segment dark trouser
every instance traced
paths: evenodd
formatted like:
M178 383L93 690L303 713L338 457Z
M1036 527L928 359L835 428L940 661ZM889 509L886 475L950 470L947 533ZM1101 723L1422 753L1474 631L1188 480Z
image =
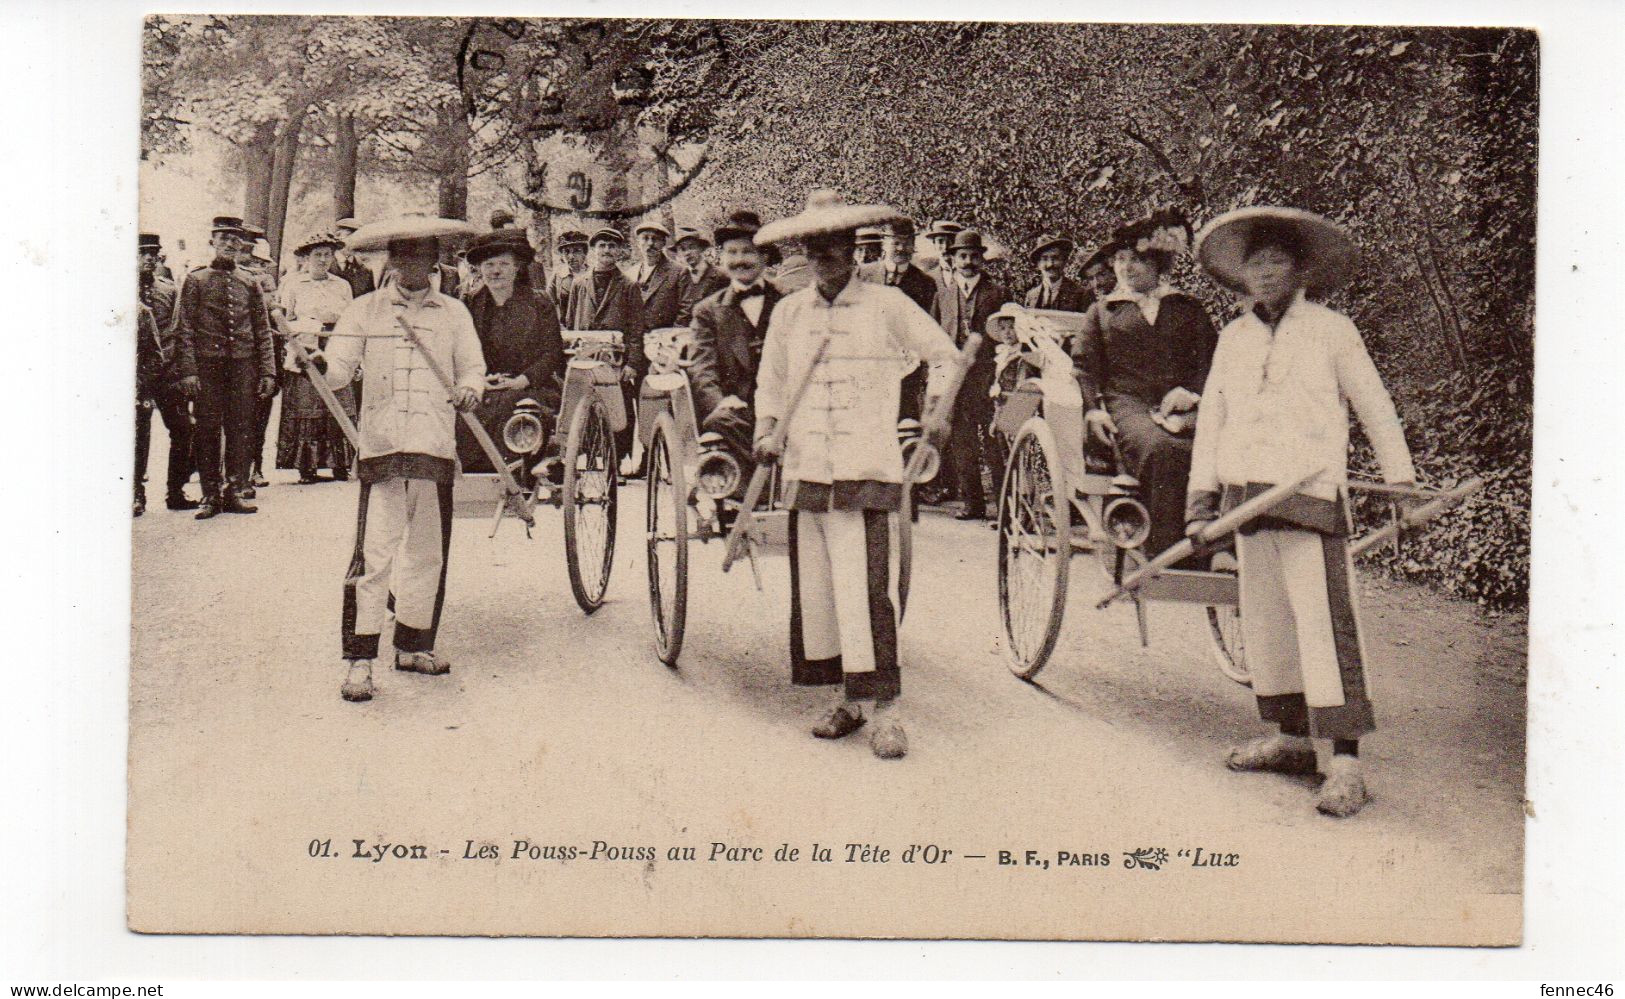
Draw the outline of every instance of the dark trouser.
M205 500L217 498L227 489L239 490L248 482L253 458L252 451L258 400L257 395L258 369L254 358L197 357L197 370L200 386L195 408L196 426L193 447Z
M982 478L982 467L985 462L997 468L996 459L990 454L993 448L990 429L993 408L988 393L992 369L979 362L968 371L954 404L950 442L946 458L959 498L969 510L978 511L987 508Z
M791 636L792 684L810 686L844 684L846 698L853 700L889 700L900 695L896 618L889 590L890 529L886 510L809 512L794 509L788 517L791 572Z
M1152 557L1183 538L1186 492L1191 461L1192 439L1189 435L1174 436L1152 421L1149 406L1133 397L1115 396L1106 400L1107 409L1117 427L1119 445L1126 467L1120 470L1139 479L1141 498L1150 513L1151 529L1144 550Z
M166 472L166 497L179 497L193 472L192 449L193 428L186 398L177 390L169 389L157 394L154 405L162 420L169 438L169 451ZM135 475L134 480L137 494L144 495L142 484L146 476L150 449L151 409L138 406L136 410Z
M923 415L923 401L926 390L929 368L926 364L922 364L900 381L899 419L921 419Z
M627 424L622 430L615 433L615 441L618 457L623 459L631 455L637 426L637 403L643 376L639 375L633 380L622 380L621 385L625 413L627 417Z
M748 482L754 471L754 416L751 408L717 409L705 418L702 424L702 432L715 432L721 436L724 449L736 459L740 468L740 484L735 491L735 496L742 496Z

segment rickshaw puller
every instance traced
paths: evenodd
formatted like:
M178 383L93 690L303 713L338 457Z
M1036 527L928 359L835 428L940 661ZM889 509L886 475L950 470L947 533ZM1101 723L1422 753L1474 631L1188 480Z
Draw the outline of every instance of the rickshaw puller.
M455 410L473 411L481 399L486 372L480 342L467 307L431 287L441 237L473 232L467 222L410 216L366 226L348 241L351 249L387 249L395 277L378 290L358 299L341 315L327 349L325 377L330 388L348 385L359 363L367 371L367 391L361 412L359 463L360 491L356 543L345 590L342 623L343 656L348 671L340 692L347 701L369 701L373 693L372 667L387 610L394 610L395 668L437 676L449 672L450 663L434 652L443 603L452 516L452 488L456 473ZM403 336L402 320L455 382L452 399L417 346Z
M779 419L788 419L783 468L790 518L792 683L839 686L837 700L812 731L816 737L834 739L850 734L866 722L861 701L874 700L876 723L871 732L871 749L879 758L903 757L909 745L895 707L900 687L895 610L890 594L889 513L900 510L904 469L896 429L900 380L923 360L931 364L927 394L939 395L957 351L942 329L901 290L856 279L854 253L856 228L902 218L882 205L847 206L834 191L815 191L801 215L766 225L755 238L759 245L800 239L816 280L781 300L769 323L756 390L756 456L760 462L778 459L774 430ZM937 413L925 431L937 447L946 441L948 419ZM812 371L796 412L785 414L791 387ZM821 343L828 343L823 361L812 368Z
M1327 468L1296 495L1237 535L1242 636L1261 717L1280 730L1232 749L1226 762L1234 770L1311 775L1318 770L1313 738L1332 740L1333 752L1315 802L1319 812L1338 817L1355 814L1369 799L1357 758L1359 738L1374 730L1347 538L1351 527L1346 496L1349 406L1356 411L1388 483L1412 485L1416 476L1395 408L1355 326L1346 316L1305 299L1305 289L1331 288L1346 278L1356 250L1341 226L1296 209L1256 207L1233 211L1209 223L1197 244L1200 264L1222 284L1247 296L1245 311L1221 332L1198 414L1187 502L1188 534L1274 483L1295 480L1305 468Z

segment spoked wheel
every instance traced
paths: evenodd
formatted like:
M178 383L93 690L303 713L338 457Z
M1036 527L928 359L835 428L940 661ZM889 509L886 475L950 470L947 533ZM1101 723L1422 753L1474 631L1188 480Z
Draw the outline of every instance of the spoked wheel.
M618 461L611 422L593 392L582 396L571 415L563 461L562 505L568 575L574 596L583 611L590 614L602 605L613 563L618 489Z
M686 595L689 527L688 486L680 453L674 452L675 426L669 412L660 412L655 419L647 453L646 543L651 613L654 619L657 654L667 666L675 666L682 647L686 617Z
M998 586L1001 610L1012 672L1024 679L1033 679L1045 665L1057 641L1065 608L1071 549L1068 490L1053 433L1041 417L1032 417L1020 428L1011 449L1000 493Z
M1246 661L1240 609L1239 605L1207 606L1204 611L1210 648L1217 666L1226 677L1244 686L1252 686L1250 671ZM1212 571L1234 573L1238 570L1233 555L1223 552L1214 556L1211 567Z

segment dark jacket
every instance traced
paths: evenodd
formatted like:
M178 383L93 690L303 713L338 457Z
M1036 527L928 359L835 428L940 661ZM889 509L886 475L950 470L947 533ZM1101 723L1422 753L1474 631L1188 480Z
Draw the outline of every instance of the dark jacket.
M335 275L343 278L351 285L353 298L358 298L376 289L376 283L370 270L362 261L352 255L348 257L339 265L332 270Z
M655 267L639 288L641 299L644 329L654 329L667 328L679 325L678 318L689 282L687 271L663 257L659 266Z
M897 286L924 311L930 312L937 293L938 283L933 277L913 264L909 264L903 272ZM879 284L887 284L887 273L884 260L862 265L858 269L859 277L864 280Z
M601 299L595 294L594 275L591 269L576 275L571 288L567 328L580 331L593 330L619 331L623 333L627 363L640 375L647 370L648 361L643 352L643 337L647 328L642 307L642 297L633 281L618 268L611 268L608 287Z
M690 326L693 316L693 311L699 302L728 287L730 283L729 278L718 268L709 264L699 279L695 280L692 275L685 271L685 281L682 299L675 325L680 326Z
M152 399L166 386L164 377L165 359L159 337L159 328L153 310L143 303L138 308L136 359L136 396L138 401Z
M694 336L689 375L696 411L701 420L710 415L724 397L732 395L752 405L762 346L772 312L783 296L772 283L767 282L759 322L753 325L740 306L734 289L730 286L704 299L695 306L691 326Z
M255 360L259 378L276 378L276 358L265 301L257 282L241 274L230 261L196 269L187 274L180 294L176 320L179 377L197 376L197 358L201 356Z
M1059 283L1054 301L1047 305L1041 305L1040 300L1044 289L1041 281L1025 293L1023 303L1027 308L1044 308L1062 311L1085 312L1094 301L1094 294L1080 282L1070 277L1063 277Z
M479 337L488 372L527 377L531 393L549 410L556 409L565 368L564 350L555 305L549 295L537 292L519 282L510 298L499 308L489 288L482 287L466 301Z
M984 273L977 284L967 313L966 303L955 279L945 285L938 282L938 293L930 311L932 318L936 320L954 341L956 347L963 345L968 333L985 334L966 379L967 385L974 385L978 376L984 376L983 385L991 378L995 344L991 339L985 337L987 318L1011 299L1004 289Z
M1100 408L1110 396L1132 397L1154 408L1175 385L1201 394L1217 342L1217 333L1200 303L1184 293L1174 292L1162 297L1154 326L1147 324L1137 304L1126 300L1100 300L1088 310L1073 355L1086 408Z

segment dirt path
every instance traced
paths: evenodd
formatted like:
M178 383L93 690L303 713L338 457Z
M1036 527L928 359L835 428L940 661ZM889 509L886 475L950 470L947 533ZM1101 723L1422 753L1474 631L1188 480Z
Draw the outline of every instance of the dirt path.
M1129 611L1093 611L1102 576L1080 560L1061 644L1038 685L1019 682L1002 665L991 531L928 514L917 532L916 584L902 641L910 757L888 765L872 759L861 736L831 746L805 734L822 696L788 687L784 658L787 578L782 555L764 560L764 593L742 571L721 575L719 544L694 548L689 639L679 671L653 657L641 549L642 488L624 490L620 542L608 605L585 618L568 596L558 512L544 509L534 540L511 522L491 541L485 519L456 522L442 649L456 662L449 678L379 672L379 697L362 707L339 700L338 594L353 532L354 485L278 485L261 491L261 514L202 522L158 509L134 523L135 610L132 680L132 925L146 929L805 934L972 935L1455 941L1517 938L1521 881L1525 631L1517 617L1489 618L1430 592L1365 579L1361 588L1381 731L1363 745L1377 801L1356 819L1338 823L1314 814L1306 784L1225 771L1222 750L1259 728L1250 696L1211 666L1195 608L1153 607L1151 648L1141 649ZM955 862L936 866L707 863L710 842L762 845L935 843L955 850ZM511 858L514 839L550 845L656 846L659 863L535 863ZM449 853L417 866L363 863L350 857L352 840L422 843ZM998 867L998 850L1056 860L1059 852L1109 854L1110 868ZM1161 845L1177 858L1158 873L1124 869L1124 852ZM1238 870L1191 869L1178 849L1241 854ZM467 841L497 845L501 862L462 861ZM696 845L699 863L666 862L667 844ZM309 859L307 844L323 838L347 862Z

